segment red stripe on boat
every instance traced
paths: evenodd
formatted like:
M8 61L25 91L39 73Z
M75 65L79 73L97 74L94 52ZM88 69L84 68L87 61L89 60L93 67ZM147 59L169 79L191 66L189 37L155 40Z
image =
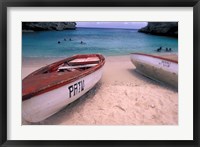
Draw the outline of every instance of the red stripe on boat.
M166 58L154 55L147 54L141 53L130 53L133 54L138 55L142 55L156 58L161 59L168 61L173 62L178 64L178 61Z

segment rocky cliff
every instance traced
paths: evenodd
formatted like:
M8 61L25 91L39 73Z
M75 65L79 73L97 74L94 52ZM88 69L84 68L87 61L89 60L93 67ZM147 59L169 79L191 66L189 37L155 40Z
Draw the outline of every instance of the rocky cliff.
M139 30L139 32L147 33L155 35L162 35L167 36L178 37L178 22L148 22L148 25L145 27Z
M50 30L54 30L58 31L70 29L76 29L76 23L74 22L23 22L22 25L22 30L25 31L39 31Z

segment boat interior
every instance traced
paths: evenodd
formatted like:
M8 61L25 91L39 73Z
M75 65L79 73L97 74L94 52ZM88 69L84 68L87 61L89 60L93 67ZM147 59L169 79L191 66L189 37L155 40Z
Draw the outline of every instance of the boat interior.
M82 71L88 69L97 65L100 61L99 57L82 57L80 58L74 58L70 60L65 61L59 64L60 63L51 66L50 69L51 70L46 70L42 73L57 72L70 72L78 70L76 71Z

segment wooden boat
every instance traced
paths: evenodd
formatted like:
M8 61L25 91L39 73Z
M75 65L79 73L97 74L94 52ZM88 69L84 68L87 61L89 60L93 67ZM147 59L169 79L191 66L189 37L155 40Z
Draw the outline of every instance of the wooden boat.
M100 79L102 75L103 66L105 62L105 58L101 55L97 54L89 54L85 55L76 55L43 67L36 71L32 73L22 80L22 116L26 121L33 122L38 122L43 120L54 114L70 103L74 101L91 89Z
M146 76L154 80L158 80L157 81L166 83L176 88L178 88L178 62L174 60L168 59L161 57L153 55L138 53L132 53L130 57L132 62L136 67L136 71L137 71L145 76Z

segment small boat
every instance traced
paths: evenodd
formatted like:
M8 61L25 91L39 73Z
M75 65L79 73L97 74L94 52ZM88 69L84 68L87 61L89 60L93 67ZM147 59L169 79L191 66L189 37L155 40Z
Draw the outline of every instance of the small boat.
M175 88L178 88L178 62L174 60L168 59L166 58L153 55L146 54L140 53L132 53L130 56L132 62L136 67L136 71L137 71L143 75L157 81L166 83L171 86Z
M105 62L105 58L99 54L89 54L85 55L76 55L57 62L51 64L41 68L34 72L29 75L22 80L22 116L24 120L31 122L39 122L49 117L57 112L70 103L74 101L83 95L93 87L101 79L103 71L103 66Z

